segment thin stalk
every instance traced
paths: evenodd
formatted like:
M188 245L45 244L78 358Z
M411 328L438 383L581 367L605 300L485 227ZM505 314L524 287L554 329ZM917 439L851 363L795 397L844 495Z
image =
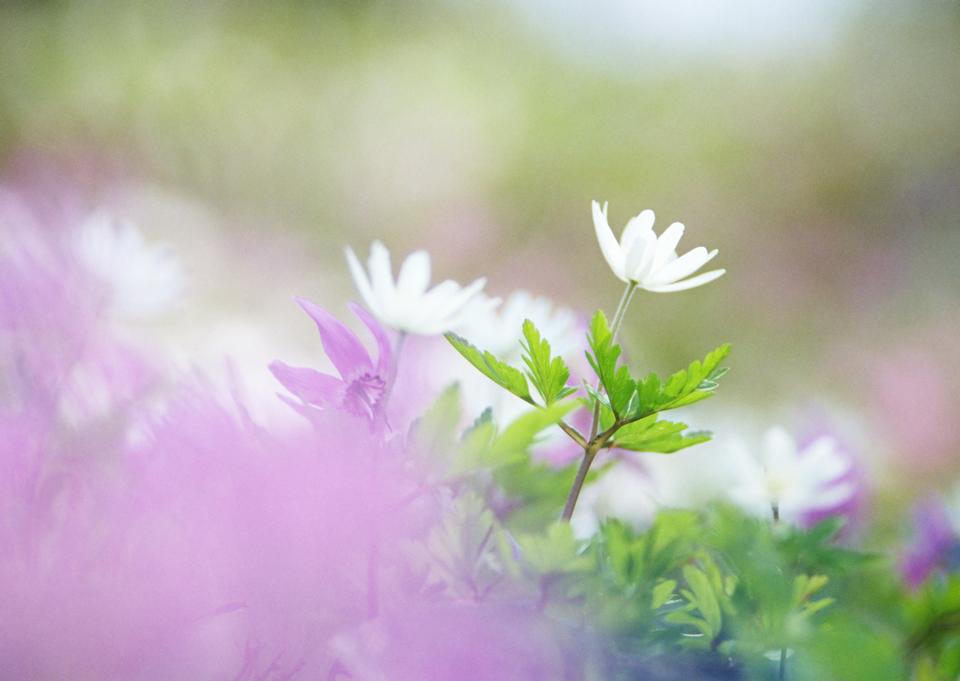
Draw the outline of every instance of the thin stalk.
M611 327L611 333L612 341L615 342L618 334L623 322L628 307L636 290L637 286L636 282L630 281L627 285L622 294L617 306ZM594 409L589 439L592 441L596 437L599 426L600 406L598 402ZM599 392L602 388L598 381L597 389Z
M375 513L371 525L367 561L367 580L366 608L367 616L372 619L378 615L380 598L380 552L379 548L381 531L378 514ZM377 429L390 426L387 420L386 410L398 373L399 362L407 334L401 330L398 335L390 370L385 382L384 393L377 407ZM373 463L371 475L378 476L378 466L379 450L375 447L372 456Z
M574 481L565 504L562 515L562 520L568 522L571 520L576 504L591 465L596 455L597 451L594 447L587 447Z
M778 676L778 681L784 681L786 669L787 649L785 645L780 649ZM774 502L771 507L772 511L773 521L774 526L778 525L780 521L780 512L779 503Z
M598 433L600 422L600 404L596 403L590 429L589 442L583 442L564 428L569 435L583 447L584 455L563 509L562 520L569 522L572 516L590 468L598 452L606 445L607 441L621 424L617 424L602 433ZM625 287L617 306L611 327L611 336L614 343L623 323L628 307L637 288L637 283L632 281ZM598 382L597 390L601 391L602 387Z

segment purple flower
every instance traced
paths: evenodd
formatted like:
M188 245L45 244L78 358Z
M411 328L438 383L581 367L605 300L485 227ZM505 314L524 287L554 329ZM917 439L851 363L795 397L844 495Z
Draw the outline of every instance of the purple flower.
M939 567L944 566L948 561L950 552L956 547L958 540L946 509L938 498L929 498L914 507L914 528L913 537L900 559L900 573L905 583L912 588L918 587Z
M317 325L325 352L339 374L339 378L309 368L293 367L279 361L271 363L270 370L280 383L307 405L324 409L338 409L372 421L382 415L384 398L391 380L392 354L390 343L383 329L369 313L358 305L350 304L350 309L368 327L380 350L376 366L364 346L354 333L323 309L302 298L295 298L297 302ZM303 406L292 403L294 407L303 412Z

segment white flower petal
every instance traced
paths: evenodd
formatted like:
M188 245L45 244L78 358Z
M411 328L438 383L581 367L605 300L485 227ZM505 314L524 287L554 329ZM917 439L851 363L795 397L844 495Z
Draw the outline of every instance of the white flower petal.
M351 248L347 247L345 251L349 270L356 286L368 308L378 318L382 317L382 312L367 275L355 254Z
M369 275L373 292L381 306L381 310L388 311L394 303L395 295L395 285L393 279L389 252L381 241L374 241L371 246L371 251L368 262Z
M651 271L655 272L659 270L672 260L676 259L676 248L684 233L685 228L683 224L679 222L674 222L663 232L657 240L657 244L656 249L651 267Z
M655 221L655 212L647 208L629 221L625 227L620 240L621 250L625 253L629 252L632 248L636 240L647 234L652 234Z
M653 285L668 284L678 281L694 273L715 256L717 251L708 252L704 247L696 247L658 270L652 272L645 282Z
M726 273L726 269L718 269L692 277L686 280L669 284L657 285L644 285L645 289L652 292L676 292L698 287L713 281Z
M602 209L597 201L592 201L593 218L596 235L602 252L609 266L615 275L622 280L626 281L624 273L624 255L609 225L607 217L607 203Z
M423 250L418 250L411 254L404 260L399 273L396 286L401 297L409 299L420 299L426 291L429 284L431 269L429 254Z

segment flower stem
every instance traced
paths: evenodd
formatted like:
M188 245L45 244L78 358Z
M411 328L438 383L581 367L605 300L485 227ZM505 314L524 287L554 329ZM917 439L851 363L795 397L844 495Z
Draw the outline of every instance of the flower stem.
M584 457L578 470L573 484L567 498L562 515L562 520L568 522L571 520L575 507L590 467L596 455L597 451L594 447L590 446L585 448Z
M379 514L375 513L371 524L367 559L366 610L368 618L374 618L379 614L380 592L380 545L381 531ZM398 373L400 356L407 336L406 332L400 331L398 337L389 373L385 384L384 393L377 407L377 414L379 418L375 427L379 430L383 426L392 430L387 419L386 410ZM377 466L379 455L379 449L374 448L372 459L374 465L370 474L376 477L379 473Z
M784 681L786 668L787 650L786 646L782 646L780 651L778 675L778 681ZM771 507L774 527L778 525L780 521L780 513L779 502L774 502Z
M630 303L637 288L637 283L632 281L627 284L618 304L611 327L612 340L615 342L619 331L621 327Z
M562 520L569 522L572 517L574 510L591 465L597 454L607 443L615 428L609 430L599 435L600 415L600 406L599 402L595 405L590 432L589 439L586 443L569 433L574 440L584 448L584 455L564 507L562 515ZM612 340L615 342L618 333L623 323L628 307L637 288L637 282L630 281L627 285L618 303L611 328ZM598 383L597 389L601 390L603 386Z
M637 286L637 282L629 281L618 303L611 327L611 337L613 342L616 342L616 338L622 325L628 307L636 290ZM600 405L598 402L594 408L589 440L594 440L598 434L600 415ZM602 386L598 380L597 391L602 390Z

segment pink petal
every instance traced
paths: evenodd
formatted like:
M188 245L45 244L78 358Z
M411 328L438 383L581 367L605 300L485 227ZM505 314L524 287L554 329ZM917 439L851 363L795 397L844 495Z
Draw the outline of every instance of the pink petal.
M336 368L342 378L347 379L359 373L372 370L372 362L365 348L356 335L334 317L318 306L300 297L294 299L301 307L316 323L319 331L325 352Z
M345 383L336 378L308 368L293 367L279 361L274 361L269 366L269 370L286 389L307 403L319 406L330 407L336 407L340 403Z
M392 360L392 349L390 341L386 333L383 328L369 312L361 306L354 303L349 303L348 306L355 315L367 326L377 343L379 352L376 373L382 377L386 377L390 369Z

